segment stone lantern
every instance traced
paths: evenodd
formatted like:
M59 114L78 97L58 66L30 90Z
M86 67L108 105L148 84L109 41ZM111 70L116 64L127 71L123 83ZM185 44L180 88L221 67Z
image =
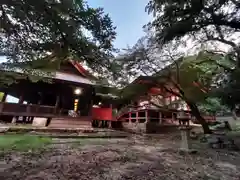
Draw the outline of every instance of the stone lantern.
M181 132L181 145L180 150L182 151L189 152L193 151L191 149L190 137L190 133L191 129L190 125L189 121L190 123L191 116L182 109L180 109L177 115L177 118L179 122L179 129Z

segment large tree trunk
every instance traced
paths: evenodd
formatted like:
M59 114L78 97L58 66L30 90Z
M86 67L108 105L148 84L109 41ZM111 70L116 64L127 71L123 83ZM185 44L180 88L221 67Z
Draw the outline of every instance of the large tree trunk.
M192 115L199 121L202 126L204 133L205 134L210 134L213 132L210 129L208 124L204 118L202 117L200 112L196 104L192 102L188 101L185 100L185 101L190 108L191 110ZM151 104L156 106L157 107L162 108L162 107L153 102L150 102Z
M236 107L235 106L231 108L232 116L234 120L237 120Z
M199 122L202 126L204 133L205 134L211 134L212 132L209 127L209 126L206 121L202 116L196 104L191 102L187 102L189 101L185 102L187 103L191 110L192 115L195 116L195 117Z

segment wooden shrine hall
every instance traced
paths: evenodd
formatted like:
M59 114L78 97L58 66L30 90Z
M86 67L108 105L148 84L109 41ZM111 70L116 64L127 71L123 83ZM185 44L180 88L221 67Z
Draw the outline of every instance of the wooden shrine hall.
M30 78L24 78L24 73L17 71L15 72L16 82L6 87L1 87L0 90L4 95L0 104L0 120L7 122L11 122L14 117L16 121L20 121L32 123L35 118L48 120L47 125L50 121L50 119L60 120L72 117L72 118L77 117L91 122L92 105L99 102L94 102L95 94L94 86L96 85L95 78L80 65L80 64L73 61L66 61L68 62L61 63L58 69L51 76L47 76L36 82L30 81ZM17 103L7 103L6 100L7 95L10 95L19 99Z

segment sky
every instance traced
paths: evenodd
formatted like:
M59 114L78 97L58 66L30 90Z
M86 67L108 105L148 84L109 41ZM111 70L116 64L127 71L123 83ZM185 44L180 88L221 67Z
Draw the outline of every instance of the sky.
M108 13L112 20L115 27L116 26L117 27L116 32L117 30L117 37L114 43L115 47L120 49L125 48L126 48L128 44L130 46L135 44L140 37L144 35L143 28L142 30L143 25L147 24L151 19L151 16L146 13L145 11L145 7L147 4L149 0L87 0L88 4L92 7L103 7L105 13Z

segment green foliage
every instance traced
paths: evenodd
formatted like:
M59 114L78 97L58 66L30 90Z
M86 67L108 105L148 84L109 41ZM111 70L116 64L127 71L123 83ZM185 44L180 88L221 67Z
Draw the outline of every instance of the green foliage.
M39 150L43 148L47 145L51 143L52 141L51 139L46 137L42 137L27 135L4 135L0 136L0 150L3 151L10 151L8 150L20 151Z
M220 82L217 90L216 91L216 96L220 97L223 103L227 105L232 109L236 106L240 104L240 81L239 79L240 73L239 69L235 69L235 70L226 74L225 75L224 79Z
M225 60L223 55L216 53L211 53L204 51L201 52L192 56L182 56L176 52L175 44L169 44L159 48L151 37L146 36L140 39L136 45L131 48L128 48L125 53L117 58L115 62L122 66L121 71L122 79L128 80L128 76L137 77L141 74L145 75L145 78L150 77L149 80L153 82L152 84L143 86L143 84L137 86L132 84L128 88L124 88L123 95L131 97L133 93L142 94L151 86L155 86L163 88L164 90L175 94L183 99L186 98L194 102L202 101L208 96L208 92L218 76L224 72L224 68L223 68ZM194 82L198 83L199 87L193 85ZM204 93L202 89L206 89Z
M224 106L221 102L221 99L220 98L210 97L208 98L204 101L200 103L198 103L199 110L202 112L207 113L214 114L218 112L229 112L230 109L225 105Z
M132 83L134 84L131 84L122 89L121 93L121 97L124 99L130 100L136 98L134 97L138 97L142 95L146 95L145 94L149 88L149 86L145 84L138 84Z
M158 82L160 82L159 79L161 79L161 86L163 86L169 90L174 91L176 95L182 98L186 98L192 101L192 102L196 102L204 100L208 95L208 93L215 81L218 76L224 72L224 69L215 62L223 58L221 55L204 52L197 53L198 54L181 58L176 61L169 66L166 67L158 73L154 74L155 77L158 78ZM195 85L197 82L198 86Z
M180 75L179 82L180 86L184 92L188 99L192 99L195 103L196 102L200 101L208 96L208 93L215 82L215 79L224 72L224 69L215 62L220 61L224 58L221 55L217 54L211 54L204 52L200 52L200 53L194 56L186 57L182 62L179 69L179 77ZM199 86L194 85L194 82L198 83Z
M21 1L9 0L3 0L0 4L0 34L1 32L0 43L1 54L7 56L8 60L12 63L26 62L30 67L35 68L39 66L43 67L49 64L45 62L55 61L78 60L87 63L90 68L101 71L103 67L106 69L112 56L113 47L112 42L115 38L116 34L115 29L109 16L105 14L102 8L91 8L82 0L43 0L39 1L25 0Z
M194 0L173 0L169 1L165 0L149 0L146 10L150 13L154 14L154 20L148 24L149 29L154 29L155 33L155 38L160 45L175 41L183 40L187 37L197 41L197 42L202 44L208 41L217 41L229 45L232 49L226 53L222 52L222 57L220 57L214 58L211 54L212 60L210 60L208 56L201 56L202 60L206 59L212 66L207 65L201 68L203 71L200 76L201 83L208 87L211 84L218 88L218 97L220 97L223 103L228 105L231 109L240 102L240 97L238 96L240 87L237 78L240 65L240 53L238 37L238 33L240 29L240 4L238 1L230 0L216 0L210 1ZM207 76L213 77L212 83ZM214 75L213 69L219 72ZM185 85L187 81L184 77ZM184 92L189 91L185 89ZM191 75L192 77L192 73L188 72ZM219 47L215 47L216 50Z
M176 38L180 38L186 35L197 35L196 33L204 34L210 39L218 39L223 42L226 36L240 30L240 20L239 15L240 9L240 5L238 1L228 0L215 0L211 1L195 0L155 0L150 0L146 8L149 13L155 14L154 20L151 24L151 27L154 27L157 31L157 37L163 44ZM224 42L230 45L231 42Z
M0 102L1 102L4 95L4 93L0 92Z

